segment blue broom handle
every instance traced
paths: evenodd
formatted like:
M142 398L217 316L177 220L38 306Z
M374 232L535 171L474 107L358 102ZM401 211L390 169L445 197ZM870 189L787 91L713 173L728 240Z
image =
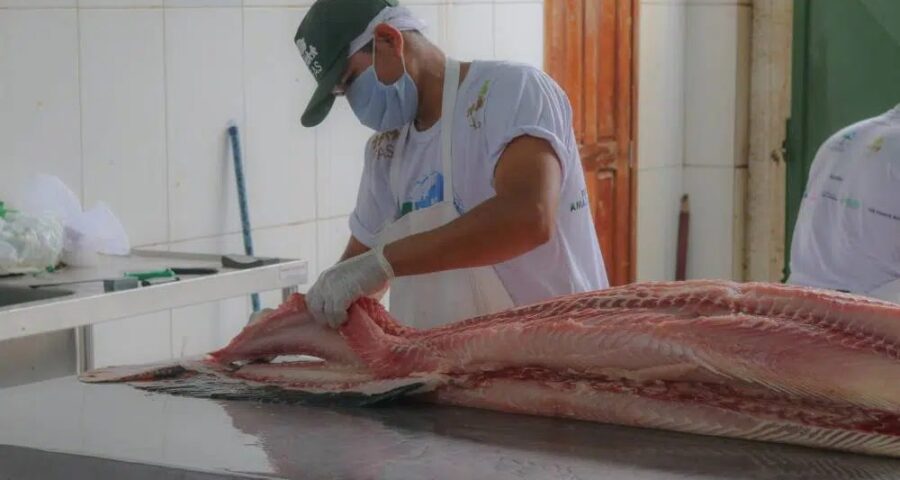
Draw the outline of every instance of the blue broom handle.
M235 124L228 127L228 133L230 138L234 161L235 179L236 177L243 240L245 253L248 256L254 256L254 251L252 241L248 206L247 204L245 182L243 171L242 156L238 132L238 128ZM260 311L260 303L258 294L255 293L250 296L254 313Z

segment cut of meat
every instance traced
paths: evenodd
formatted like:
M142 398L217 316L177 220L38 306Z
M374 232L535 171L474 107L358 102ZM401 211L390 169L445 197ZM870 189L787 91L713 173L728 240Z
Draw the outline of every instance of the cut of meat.
M358 357L348 346L339 333L333 330L321 328L309 319L304 298L300 295L293 295L275 311L249 325L224 348L209 355L219 362L245 361L269 358L280 355L299 354L310 355L337 363L350 365L361 364Z
M417 330L398 325L377 302L364 298L351 307L348 322L338 331L316 325L306 311L303 296L295 295L273 313L247 327L230 344L207 358L141 368L108 369L84 375L84 381L124 381L148 390L217 398L302 401L311 397L371 404L410 394L437 403L742 438L773 441L900 457L900 306L850 295L772 284L742 284L712 281L637 284L570 296L433 329ZM279 355L310 355L321 360L270 364Z

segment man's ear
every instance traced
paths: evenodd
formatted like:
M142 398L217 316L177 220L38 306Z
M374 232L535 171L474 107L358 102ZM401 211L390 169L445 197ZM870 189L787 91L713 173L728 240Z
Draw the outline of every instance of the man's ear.
M376 44L381 43L383 48L386 47L398 58L402 57L402 54L404 46L404 39L402 33L394 27L385 23L381 23L375 27L374 34L374 39Z

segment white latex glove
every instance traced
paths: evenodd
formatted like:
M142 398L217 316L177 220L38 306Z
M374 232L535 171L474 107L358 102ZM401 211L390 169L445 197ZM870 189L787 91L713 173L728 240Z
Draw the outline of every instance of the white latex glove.
M383 255L383 247L378 247L363 254L341 262L323 272L308 292L306 296L307 307L317 322L326 323L335 329L347 320L347 310L354 301L362 297L371 295L382 290L394 275L392 267Z
M868 293L869 296L879 299L900 304L900 279L888 283Z

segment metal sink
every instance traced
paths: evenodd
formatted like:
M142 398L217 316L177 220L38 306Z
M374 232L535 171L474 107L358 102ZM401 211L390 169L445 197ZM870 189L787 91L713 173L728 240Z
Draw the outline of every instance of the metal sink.
M0 285L0 307L26 303L71 295L75 292L69 290L54 288L43 288L33 289L28 287L8 286Z

